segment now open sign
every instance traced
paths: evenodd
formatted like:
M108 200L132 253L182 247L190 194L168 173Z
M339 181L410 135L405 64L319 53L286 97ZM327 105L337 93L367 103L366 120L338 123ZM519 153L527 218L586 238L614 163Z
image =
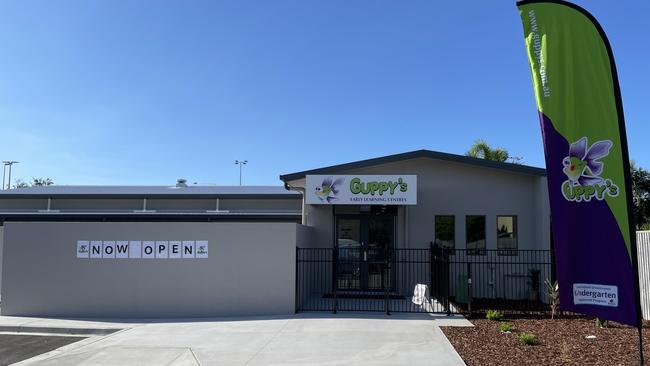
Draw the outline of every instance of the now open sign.
M76 257L82 259L199 259L208 258L209 250L209 244L207 240L167 241L112 241L90 240L79 240L77 243L77 250Z

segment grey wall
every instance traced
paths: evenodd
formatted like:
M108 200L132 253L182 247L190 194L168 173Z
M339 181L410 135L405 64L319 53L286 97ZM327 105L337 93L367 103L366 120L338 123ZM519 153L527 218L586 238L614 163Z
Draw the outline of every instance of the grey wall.
M142 199L120 199L110 198L94 199L72 198L56 198L51 200L51 209L66 211L83 211L112 210L130 211L142 209Z
M195 317L274 314L288 314L294 312L295 270L295 251L297 236L307 238L305 229L290 223L22 223L6 222L4 228L4 250L2 270L2 315L31 316L109 317ZM209 259L76 259L76 240L209 240Z
M3 254L3 250L4 244L3 246L4 238L4 226L0 226L0 287L2 283L2 282ZM0 292L0 302L2 298L2 297Z
M415 159L349 171L342 171L337 174L417 174L418 194L418 204L400 207L398 211L397 240L398 247L415 248L426 248L430 242L434 240L434 219L436 215L455 215L456 248L465 249L465 215L486 215L486 249L496 249L496 216L501 215L516 215L518 220L518 249L550 249L550 217L545 178L497 169L431 159L419 158ZM313 227L319 241L319 246L327 247L334 245L332 205L303 205L303 224ZM305 179L289 182L295 187L304 187Z
M503 170L432 159L420 158L410 160L341 172L337 174L417 174L418 194L418 205L399 206L398 210L396 244L398 248L427 248L435 236L434 224L436 215L453 215L455 219L455 248L466 249L465 215L486 215L486 249L497 249L497 233L496 220L498 215L516 215L518 223L518 249L550 249L550 216L546 178ZM513 266L506 271L493 266L473 276L473 289L475 297L490 297L527 298L527 293L504 294L495 292L495 288L508 288L507 284L500 284L499 281L522 281L511 288L526 290L530 266ZM332 205L303 205L303 224L313 227L316 247L330 247L334 244ZM429 279L410 277L402 272L399 284L403 294L412 293L414 283L425 283ZM466 278L465 267L457 265L451 274L450 295L454 296L461 278ZM498 261L526 260L520 251L517 256L499 256ZM461 259L457 254L454 261L481 261L486 259L482 256L468 256ZM289 182L293 187L305 187L305 179ZM413 264L413 273L426 273L426 269L419 269ZM551 276L544 271L541 280ZM306 292L312 288L306 287Z
M217 206L217 197L212 198L200 197L196 198L188 197L175 197L171 194L170 197L147 198L147 209L162 212L204 212L218 209L241 213L278 212L301 212L302 198L298 195L278 198L259 196L261 197L243 198L221 197ZM145 196L129 198L116 198L108 197L102 198L92 197L88 198L60 197L51 198L51 210L57 210L64 213L73 212L79 213L90 212L131 212L143 209L144 200ZM15 197L11 198L0 198L0 212L36 212L47 209L48 200L44 198L34 198Z
M263 199L257 198L242 199L228 198L224 198L220 199L220 209L224 210L239 211L277 211L288 210L301 211L301 197L297 197L282 199L267 198Z
M36 198L32 199L26 198L17 199L13 198L0 198L0 207L2 210L23 211L28 211L43 210L47 208L47 198Z

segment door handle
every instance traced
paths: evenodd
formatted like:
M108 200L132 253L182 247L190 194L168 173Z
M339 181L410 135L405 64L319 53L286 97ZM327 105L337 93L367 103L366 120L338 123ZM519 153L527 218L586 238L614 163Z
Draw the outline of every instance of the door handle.
M367 262L367 252L368 251L364 250L364 262Z

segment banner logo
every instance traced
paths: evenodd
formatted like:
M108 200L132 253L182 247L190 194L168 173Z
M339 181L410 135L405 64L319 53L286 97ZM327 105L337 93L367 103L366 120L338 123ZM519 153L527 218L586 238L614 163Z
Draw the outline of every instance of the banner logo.
M584 201L588 202L593 198L599 200L603 200L606 196L617 197L619 193L619 187L610 179L605 179L600 176L604 169L604 163L598 160L607 156L613 144L610 140L605 140L597 141L589 147L587 137L583 137L570 145L569 151L569 155L563 159L563 172L568 178L561 186L562 193L565 199L569 201L579 202Z

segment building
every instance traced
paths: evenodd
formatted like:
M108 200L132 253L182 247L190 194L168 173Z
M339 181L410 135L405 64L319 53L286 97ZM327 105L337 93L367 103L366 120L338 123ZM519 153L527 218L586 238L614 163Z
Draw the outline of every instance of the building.
M327 274L319 287L310 286L308 295L326 299L329 293L366 294L381 292L394 296L412 294L414 283L426 283L433 269L425 268L428 274L407 279L393 262L397 250L430 250L431 245L465 250L475 257L493 249L505 257L516 256L520 250L550 249L550 222L545 169L422 150L279 176L285 186L267 187L174 186L170 187L90 187L56 186L0 191L0 213L2 246L1 311L3 315L134 317L187 317L291 313L305 304L304 266L297 268L296 248L321 248L341 260L351 261L344 267L325 263Z

